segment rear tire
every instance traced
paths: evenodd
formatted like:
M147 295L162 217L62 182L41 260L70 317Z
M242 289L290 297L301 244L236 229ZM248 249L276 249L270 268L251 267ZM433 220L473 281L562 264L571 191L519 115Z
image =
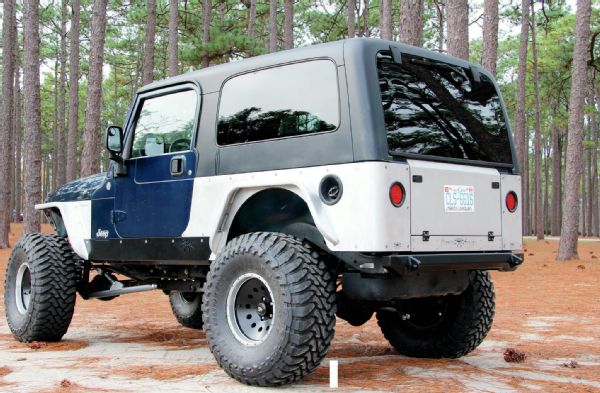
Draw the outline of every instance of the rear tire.
M335 288L334 281L325 263L317 253L297 239L284 234L260 232L243 235L230 241L211 266L205 285L203 308L205 330L210 349L220 366L233 378L248 385L274 386L292 383L301 379L317 367L325 356L334 335L335 317Z
M188 328L199 329L203 329L202 310L202 303L203 293L199 292L184 292L172 291L169 295L169 299L172 311L178 322L183 326Z
M462 294L436 297L403 300L399 302L397 312L381 311L377 312L378 323L385 337L397 351L406 356L421 358L457 358L467 354L479 346L491 328L495 309L495 297L493 285L488 272L474 271L470 273L470 284Z
M66 239L56 235L33 233L24 236L17 242L10 256L5 277L4 290L4 303L7 321L10 329L16 339L23 342L40 341L59 341L67 331L73 315L76 300L77 280L77 261Z

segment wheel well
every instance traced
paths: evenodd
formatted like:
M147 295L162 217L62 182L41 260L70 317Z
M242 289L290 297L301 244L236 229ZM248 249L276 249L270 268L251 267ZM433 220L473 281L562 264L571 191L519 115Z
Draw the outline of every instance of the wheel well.
M45 209L44 212L49 222L55 230L58 236L63 237L67 237L67 232L61 213L59 209L55 207L47 209Z
M257 193L250 197L238 210L232 222L228 235L228 241L242 234L261 231L266 232L277 232L284 233L308 240L318 245L325 245L324 239L316 227L308 206L302 198L293 192L279 188L272 188Z

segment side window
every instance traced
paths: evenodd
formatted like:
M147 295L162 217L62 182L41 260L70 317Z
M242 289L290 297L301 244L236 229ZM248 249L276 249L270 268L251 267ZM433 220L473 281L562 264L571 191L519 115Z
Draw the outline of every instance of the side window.
M193 90L185 90L145 99L141 102L141 109L136 120L132 148L131 158L159 155L169 153L189 150L191 146L197 102L197 93Z
M292 64L254 72L235 77L226 82L222 90L219 108L219 116L217 130L217 141L221 145L258 141L335 130L339 124L339 98L336 65L328 60L316 60L300 63Z

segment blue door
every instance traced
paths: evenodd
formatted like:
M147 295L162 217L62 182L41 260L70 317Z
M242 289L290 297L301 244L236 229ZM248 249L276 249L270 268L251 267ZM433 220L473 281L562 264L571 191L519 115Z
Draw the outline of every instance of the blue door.
M198 119L200 92L193 86L185 85L158 92L147 93L140 96L127 135L125 162L126 174L115 178L115 207L113 213L113 220L116 232L120 238L142 238L179 237L188 225L193 187L196 168L196 154L193 147Z

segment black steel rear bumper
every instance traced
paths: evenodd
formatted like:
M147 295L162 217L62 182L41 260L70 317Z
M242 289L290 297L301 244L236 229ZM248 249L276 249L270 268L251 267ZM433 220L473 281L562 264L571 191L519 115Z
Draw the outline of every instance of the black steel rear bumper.
M523 254L509 251L495 252L455 253L409 254L377 255L368 255L352 253L335 253L340 259L362 273L375 274L386 274L393 273L400 275L416 272L447 271L480 270L514 271L523 261Z

